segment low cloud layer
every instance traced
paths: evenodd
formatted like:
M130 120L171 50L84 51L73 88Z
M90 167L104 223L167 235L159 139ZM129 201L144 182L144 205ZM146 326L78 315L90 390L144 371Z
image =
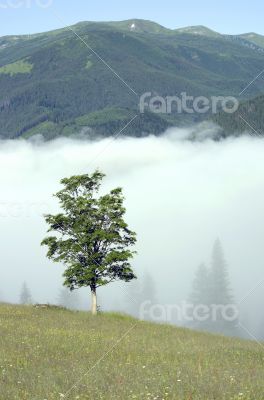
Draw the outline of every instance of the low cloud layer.
M247 136L216 142L209 139L194 142L182 139L193 133L193 130L172 130L162 137L150 137L141 139L123 138L114 141L110 139L93 142L81 140L64 139L48 143L31 143L23 141L5 142L0 143L0 266L1 274L0 289L6 301L18 301L19 292L23 281L27 281L35 300L39 302L53 302L62 281L62 267L53 264L45 258L45 250L39 245L47 230L42 214L57 211L57 205L52 196L60 187L59 182L61 178L75 174L90 173L97 167L107 174L102 190L106 191L115 186L122 186L126 197L127 217L129 224L138 234L137 256L134 263L140 278L145 270L154 277L160 303L173 303L185 300L189 293L194 271L201 262L209 262L212 245L217 236L221 239L229 266L229 271L237 301L247 296L244 302L250 312L259 312L264 295L264 257L263 253L264 233L264 140ZM110 309L120 305L125 285L113 284L111 288L103 288L100 293L103 308Z

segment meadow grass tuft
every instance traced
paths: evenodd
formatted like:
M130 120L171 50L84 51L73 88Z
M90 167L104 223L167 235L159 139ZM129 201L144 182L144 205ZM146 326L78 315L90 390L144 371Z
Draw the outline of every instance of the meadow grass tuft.
M264 400L264 347L257 343L191 331L164 325L157 325L139 321L124 315L100 313L97 317L92 317L89 313L69 311L65 309L49 308L39 308L1 304L0 311L1 344L0 351L0 400L11 400L96 399L157 399L204 400L222 399L231 400L244 399L249 400ZM129 333L120 342L105 358L92 369L95 364L130 329ZM66 395L68 390L79 381L78 385Z
M0 69L0 74L4 74L12 76L11 77L20 73L21 74L25 74L30 73L33 67L33 64L31 64L26 60L19 60L19 61L3 66Z

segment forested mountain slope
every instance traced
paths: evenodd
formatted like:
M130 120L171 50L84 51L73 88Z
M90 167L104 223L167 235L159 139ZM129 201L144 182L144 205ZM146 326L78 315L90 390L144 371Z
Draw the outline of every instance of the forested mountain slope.
M139 98L142 93L147 92L163 96L174 96L184 92L192 96L238 95L250 81L264 68L264 52L259 51L259 46L251 48L247 39L231 40L227 36L218 34L204 27L194 27L177 30L170 30L150 21L132 20L128 21L104 23L82 22L72 27L41 34L0 38L0 137L5 138L28 137L41 132L46 138L81 133L88 135L112 135L139 113ZM127 134L139 136L150 133L159 134L169 126L180 125L190 121L190 116L157 114L146 112L135 119L126 129ZM253 85L244 94L249 97L261 93L261 87ZM194 114L192 121L200 120L203 116Z

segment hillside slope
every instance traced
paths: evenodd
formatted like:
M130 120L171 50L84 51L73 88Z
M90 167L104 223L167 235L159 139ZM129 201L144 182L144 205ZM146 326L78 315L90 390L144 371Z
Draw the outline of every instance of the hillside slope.
M72 27L35 35L0 37L0 137L4 138L29 137L39 132L48 138L78 133L108 135L116 133L139 112L139 96L148 91L162 96L178 95L182 92L195 96L237 95L253 77L263 69L264 53L244 39L233 40L202 27L178 30L170 30L150 21L136 20L104 23L82 22ZM146 113L137 118L126 130L126 134L137 135L162 132L171 125L181 125L190 120L190 116L182 115L169 116ZM248 96L256 95L261 92L261 87L252 86L246 91ZM191 120L199 120L204 115L194 115Z
M264 349L256 343L222 337L138 321L128 317L112 314L101 314L93 318L89 313L73 312L55 309L43 309L6 305L0 305L1 338L0 357L0 375L1 399L12 400L46 399L53 400L61 398L85 400L104 399L124 400L128 399L227 400L262 400L264 389Z
M239 36L247 40L252 43L257 45L261 47L264 47L264 36L251 32L252 33L243 34Z

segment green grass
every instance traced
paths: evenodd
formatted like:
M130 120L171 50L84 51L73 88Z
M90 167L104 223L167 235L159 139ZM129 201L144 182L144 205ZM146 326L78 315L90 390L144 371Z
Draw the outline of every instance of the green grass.
M50 400L62 398L72 386L79 382L66 398L71 399L123 399L145 399L211 400L221 399L232 400L239 399L262 400L264 391L264 350L256 343L195 332L183 329L137 321L129 317L116 314L101 314L93 318L89 313L73 312L61 309L37 309L30 307L0 305L1 338L0 357L0 398L7 400ZM105 358L98 362L115 344L116 346Z
M23 136L23 138L27 139L37 134L44 135L45 137L46 132L53 131L57 128L56 124L50 121L46 121L41 123L35 127L27 131Z
M4 74L12 76L16 75L20 73L23 74L30 73L33 67L33 64L31 64L25 60L19 60L19 61L6 65L0 68L0 74Z
M108 123L114 121L127 120L131 119L134 115L132 111L112 108L109 108L91 113L77 118L76 121L80 126L91 126L91 127Z
M93 66L93 64L91 60L88 60L86 64L85 69L88 70Z

